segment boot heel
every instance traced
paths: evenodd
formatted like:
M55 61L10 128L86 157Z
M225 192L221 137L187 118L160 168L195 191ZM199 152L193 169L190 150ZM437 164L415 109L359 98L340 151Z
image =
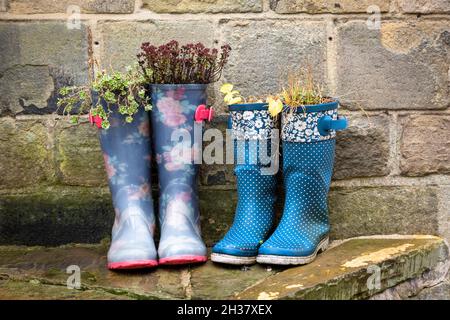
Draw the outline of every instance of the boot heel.
M318 252L319 253L323 252L327 250L329 245L329 237L328 237L323 240L322 241L319 245Z

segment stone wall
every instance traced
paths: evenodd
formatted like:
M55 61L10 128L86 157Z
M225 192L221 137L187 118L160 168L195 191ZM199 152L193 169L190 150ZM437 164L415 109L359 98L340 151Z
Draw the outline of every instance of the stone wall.
M87 79L88 29L92 30L94 55L101 65L120 68L133 61L139 45L144 40L159 44L174 39L184 42L201 41L210 46L228 42L233 48L231 60L221 81L233 82L245 95L277 91L288 68L309 64L330 94L340 99L343 112L350 118L350 129L338 136L335 173L330 198L332 233L334 239L360 235L399 233L403 234L424 233L438 234L450 239L450 113L449 105L450 23L450 2L446 0L373 0L355 1L343 0L323 1L301 0L62 0L0 0L0 243L41 244L57 244L71 242L96 242L109 235L113 215L100 151L94 128L85 122L73 126L55 116L57 91L62 85L83 83ZM236 196L232 166L204 165L201 171L201 202L205 236L209 244L219 239L232 220ZM215 98L219 83L210 90L210 101L222 113L212 125L225 129L225 108ZM373 9L381 11L381 26L373 22Z

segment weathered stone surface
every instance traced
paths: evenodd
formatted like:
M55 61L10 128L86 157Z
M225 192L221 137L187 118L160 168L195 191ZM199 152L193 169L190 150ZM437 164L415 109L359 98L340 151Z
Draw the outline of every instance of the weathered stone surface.
M99 245L71 245L53 248L5 246L0 248L0 297L5 299L18 298L37 298L39 293L43 298L130 299L229 299L237 298L262 299L281 298L308 299L312 298L335 299L365 298L409 279L419 278L442 265L448 258L448 249L441 238L429 236L378 236L361 239L350 239L320 255L314 262L306 266L291 268L267 268L257 265L245 268L207 263L189 268L179 267L127 272L111 272L106 269L106 254L109 244L105 242ZM72 265L79 266L81 273L81 290L73 292L66 287L68 276L67 267Z
M218 165L214 164L212 165L202 165L200 171L200 180L203 186L208 186L233 185L236 181L234 174L234 165Z
M208 246L212 246L222 238L231 226L233 221L237 200L237 195L235 190L202 190L199 195L201 217L202 235L203 239Z
M401 153L400 166L402 174L410 176L419 176L434 173L450 173L450 116L446 115L413 115L399 118L403 128L401 136L400 149Z
M389 288L382 292L371 297L370 300L394 300L415 299L413 300L445 298L450 300L450 291L445 294L445 290L448 289L449 281L446 277L449 271L450 261L448 258L448 250L441 250L442 257L438 260L440 261L428 271L424 272L421 276L410 279L394 287Z
M441 238L426 236L411 236L411 238L399 239L385 239L379 238L353 239L329 250L320 256L312 263L304 266L292 268L272 276L237 295L237 299L257 299L262 300L285 299L364 299L406 280L420 276L444 260L448 258L448 249Z
M58 176L64 184L90 186L103 185L107 184L106 174L101 149L97 135L97 128L92 126L87 122L81 122L77 125L70 125L66 123L61 123L65 120L61 120L55 131L55 147L57 152L56 157L59 169Z
M9 0L3 0L1 1L0 2L0 12L6 12L8 10L9 6Z
M426 22L411 24L403 22L383 22L380 30L370 30L365 22L353 21L338 26L337 55L338 95L342 96L341 102L354 109L445 109L449 104L448 74L450 41L448 36L449 30L448 23Z
M250 267L230 266L208 263L206 265L193 269L191 273L192 299L224 299L231 298L243 290L257 282L276 274L276 270L266 268L260 265L255 265Z
M49 245L57 245L75 242L90 243L95 243L106 237L109 237L114 217L114 212L110 195L108 189L72 187L42 187L35 191L17 190L17 194L0 195L0 244Z
M14 114L22 112L24 109L31 108L43 109L47 108L48 102L52 95L54 90L54 83L48 66L37 66L19 65L6 70L0 80L0 108L4 110L9 109L10 112Z
M59 285L52 285L42 284L36 280L30 282L26 282L7 280L0 280L0 300L129 300L129 297L122 295L116 295L101 291L89 290L79 290L69 289L65 286Z
M370 6L377 6L381 12L387 12L389 9L390 0L366 0L362 1L344 0L328 0L324 1L304 0L271 0L270 5L271 9L278 13L298 13L302 12L313 13L352 13L367 12Z
M19 190L14 194L0 194L0 244L47 245L57 245L75 242L86 243L94 243L110 236L114 215L110 193L108 188L78 187L60 186L62 187L47 187L36 190ZM207 245L211 246L221 239L231 225L233 220L237 199L235 190L202 190L199 195L203 238ZM157 203L158 193L154 191L153 196Z
M341 179L357 177L384 176L389 174L388 164L389 158L389 118L385 115L369 116L351 114L346 116L349 121L349 125L348 129L338 133L337 137L336 148L334 176L335 179Z
M231 163L227 165L227 148L226 144L227 140L226 133L228 115L218 115L211 122L206 124L204 134L204 139L209 137L212 140L203 142L203 163L200 169L200 180L201 184L206 186L227 185L235 185L236 180L234 174L234 165ZM219 130L221 135L220 139L223 141L222 146L223 153L218 152L222 158L221 160L212 150L220 151L218 149L219 144L216 144L215 135L214 138L208 135L208 129ZM218 161L216 163L207 163L206 160L211 156ZM232 159L228 161L232 163ZM217 130L215 133L219 134Z
M357 236L380 234L438 234L438 190L434 187L412 187L403 186L399 187L385 187L333 188L329 197L331 232L331 236L334 240Z
M446 13L450 12L450 2L447 0L400 0L399 5L401 9L405 12L410 13Z
M48 245L56 245L74 242L93 243L110 236L114 213L108 188L67 187L42 188L38 191L20 190L16 194L0 195L0 243L7 244ZM332 239L341 239L354 236L397 233L403 234L424 233L438 234L439 230L438 191L436 187L403 187L333 187L329 195L331 234ZM233 222L237 199L236 190L202 189L199 194L202 230L202 236L207 246L212 246L223 237ZM278 192L280 196L276 209L277 215L281 215L284 201L281 188ZM157 195L155 191L154 198L157 203Z
M46 113L54 111L56 107L57 89L64 85L84 83L87 79L87 39L85 26L81 23L80 29L69 29L65 21L43 21L25 22L5 21L0 23L0 75L0 114L35 113Z
M67 13L71 14L76 13L131 13L134 11L134 6L135 0L58 0L35 0L31 1L27 0L10 0L10 9L8 10L12 13L21 14L52 13Z
M39 120L18 120L8 117L2 117L0 121L0 189L15 188L34 184L51 180L54 172L51 159L51 152L48 145L48 134L44 123Z
M160 269L156 272L152 270L144 270L132 272L111 272L107 270L106 256L108 248L108 243L101 245L90 246L84 245L73 245L53 248L25 247L0 247L0 273L8 275L9 279L16 281L36 282L37 281L51 285L61 285L66 286L68 275L66 271L67 267L74 265L79 266L81 273L81 290L99 290L127 298L152 299L184 298L185 294L182 278L186 272L186 268Z
M144 7L154 12L161 13L234 13L239 12L243 13L248 12L262 12L263 8L263 0L206 0L208 1L200 0L171 0L167 1L151 0L143 0Z
M326 71L326 50L327 40L325 23L319 22L306 22L295 20L280 21L272 20L259 21L243 20L235 20L231 21L222 21L221 25L224 41L230 44L232 48L230 60L224 71L224 81L233 83L237 89L245 96L254 95L264 95L277 92L285 84L288 73L298 71L299 67L309 65L315 74L317 81L324 82Z
M450 280L447 280L442 283L436 286L429 288L427 288L422 291L416 296L411 298L411 300L450 300Z
M101 47L101 65L108 66L112 65L115 68L123 68L127 65L137 62L136 55L139 51L142 42L149 42L156 45L161 45L173 39L178 41L183 44L191 42L202 42L207 46L213 46L213 27L211 23L203 20L199 21L183 21L179 20L173 21L158 21L149 20L145 21L139 21L103 22L99 23L98 28L101 35L101 40L94 39L94 41L98 40Z

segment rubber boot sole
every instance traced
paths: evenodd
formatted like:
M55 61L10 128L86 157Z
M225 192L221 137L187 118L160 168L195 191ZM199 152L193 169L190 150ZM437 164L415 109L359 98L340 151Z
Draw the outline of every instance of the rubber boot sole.
M328 248L329 242L329 238L327 237L320 242L316 248L316 249L312 255L301 257L291 256L269 255L259 255L256 257L256 261L261 264L284 265L301 265L310 263L315 260L317 254L323 252Z
M137 269L152 268L157 266L158 265L158 261L154 260L137 260L135 261L128 261L120 262L108 263L107 267L111 270L126 270Z
M250 257L246 257L238 256L223 254L216 253L212 253L211 256L211 261L218 263L236 265L248 265L255 264L256 262L256 256Z
M163 258L159 259L159 265L181 265L186 264L203 263L207 261L207 257L205 256L174 256L176 257L171 257Z

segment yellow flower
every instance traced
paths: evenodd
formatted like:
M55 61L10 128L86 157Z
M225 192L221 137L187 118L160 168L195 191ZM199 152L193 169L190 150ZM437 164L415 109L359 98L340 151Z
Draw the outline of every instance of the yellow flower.
M227 94L231 92L233 88L233 85L229 83L226 83L222 85L220 89L220 92L224 94Z
M220 92L224 94L224 102L228 105L236 104L242 102L242 97L240 96L240 92L236 90L233 90L233 85L229 83L228 83L221 85Z
M225 103L229 105L240 103L242 102L242 98L239 96L235 97L233 92L229 92L231 93L226 94L224 98Z
M278 98L274 99L273 97L268 97L266 101L268 104L269 105L268 110L271 116L274 117L278 115L282 110L283 109L283 105L282 101Z
M238 103L242 103L242 98L240 97L235 97L231 99L229 103L229 105L238 104Z

